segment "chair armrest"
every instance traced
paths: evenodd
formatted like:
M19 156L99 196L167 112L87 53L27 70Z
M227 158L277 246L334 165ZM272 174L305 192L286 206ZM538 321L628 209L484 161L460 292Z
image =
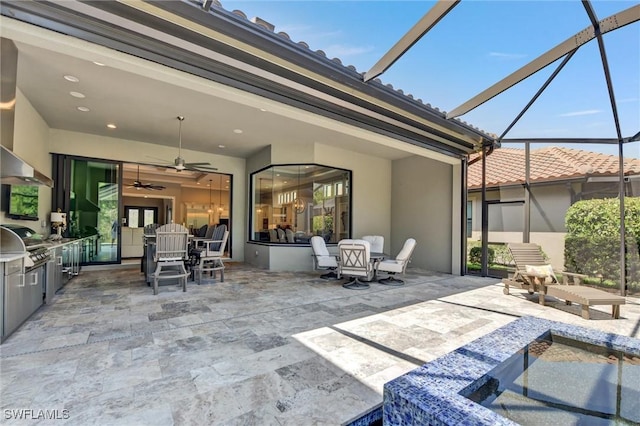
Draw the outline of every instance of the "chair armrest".
M570 276L572 279L572 284L579 285L581 285L584 279L588 277L588 275L576 273L574 273L566 271L562 271L561 273L563 277L563 284L568 285L566 284L571 284L569 281Z

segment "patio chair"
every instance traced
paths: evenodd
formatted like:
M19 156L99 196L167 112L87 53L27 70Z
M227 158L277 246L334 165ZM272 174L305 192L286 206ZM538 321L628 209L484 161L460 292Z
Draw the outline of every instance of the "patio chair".
M276 229L269 229L270 241L271 242L278 242L278 237Z
M285 231L286 241L289 243L295 243L295 235L293 231L291 229L287 228Z
M366 235L362 237L361 238L361 239L369 242L370 244L371 252L382 253L384 252L384 237L379 235Z
M194 270L196 277L197 283L201 284L203 273L209 272L211 276L215 278L218 271L220 272L221 278L221 282L224 282L224 271L225 267L222 258L224 255L229 233L225 224L216 226L211 240L205 241L203 249L200 254L200 259Z
M282 243L286 243L286 235L283 228L277 228L276 231L277 231L278 241Z
M156 228L156 248L154 256L154 260L156 263L156 268L153 274L154 288L154 295L158 295L158 281L165 279L181 279L184 293L186 289L187 278L189 274L185 267L185 262L188 258L189 233L187 228L178 224L167 224Z
M533 243L511 243L507 245L512 255L516 268L513 278L506 278L502 280L505 287L502 292L508 296L510 286L526 289L530 295L539 292L539 304L545 306L545 294L564 300L568 306L573 302L582 305L582 318L589 319L589 306L600 305L612 305L612 318L619 318L621 304L625 304L625 298L594 288L581 286L586 275L564 271L560 272L562 274L563 284L559 284L554 270L545 260L540 247Z
M379 279L378 283L386 285L399 286L404 285L404 281L393 276L397 273L404 274L416 245L416 240L412 238L408 238L404 243L403 247L397 255L395 259L387 259L382 261L377 264L376 269L377 272L384 272L388 273L388 277L383 279Z
M213 234L216 228L216 226L212 225L208 225L206 229L206 231L202 236L198 235L200 234L199 232L197 236L192 239L192 244L194 248L198 248L203 247L204 243L206 240L210 240L213 238Z
M375 270L370 258L370 244L368 241L355 239L345 239L338 242L339 254L340 252L338 274L340 277L344 276L353 277L350 281L343 284L343 288L358 290L369 288L369 283L361 281L359 278L363 277L366 281L370 281L374 277Z
M326 246L324 239L320 236L313 236L310 240L310 244L311 244L314 262L314 269L320 269L329 270L330 272L321 275L320 278L325 279L335 279L339 278L335 270L338 268L338 263L335 255L330 254Z

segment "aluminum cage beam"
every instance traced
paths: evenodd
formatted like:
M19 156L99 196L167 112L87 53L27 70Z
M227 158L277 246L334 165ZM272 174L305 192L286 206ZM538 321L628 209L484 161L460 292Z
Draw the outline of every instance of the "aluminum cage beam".
M448 112L446 118L454 118L464 114L484 103L540 70L565 55L576 50L583 45L597 37L594 26L590 25L584 29L548 51L513 73L459 106ZM604 19L599 22L600 31L599 34L604 34L640 20L640 4L638 4Z
M369 71L364 74L363 81L366 82L375 78L383 73L394 63L423 36L432 28L450 11L458 4L460 0L440 0L389 50Z

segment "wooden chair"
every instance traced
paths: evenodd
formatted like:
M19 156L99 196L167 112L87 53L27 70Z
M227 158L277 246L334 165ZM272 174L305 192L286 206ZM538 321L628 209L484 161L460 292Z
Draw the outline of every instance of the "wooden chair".
M526 289L531 294L539 292L539 305L545 305L545 294L564 300L566 304L576 303L581 305L581 311L583 319L589 319L589 306L600 305L612 305L612 318L619 318L620 312L620 305L625 304L626 298L593 288L580 286L587 275L561 271L563 282L562 286L558 283L555 272L546 262L539 246L532 243L510 243L508 247L516 265L516 271L513 277L502 280L505 286L503 293L508 296L510 286Z
M154 256L156 267L153 277L154 285L154 295L158 295L158 281L164 279L181 279L183 284L183 292L186 292L187 278L189 274L185 267L185 261L188 257L189 234L188 229L181 225L177 224L168 224L156 228L156 248Z
M205 241L203 249L200 254L200 258L198 263L195 268L196 278L198 284L201 284L203 273L208 272L215 278L215 274L219 271L221 275L221 282L224 282L224 269L225 267L222 258L224 255L229 233L225 224L216 226L211 240Z
M347 239L339 241L338 245L340 257L339 264L339 276L349 276L353 278L342 286L346 289L369 289L369 283L360 281L360 277L364 277L366 281L370 281L373 277L375 272L374 266L370 258L370 245L368 241L355 239Z

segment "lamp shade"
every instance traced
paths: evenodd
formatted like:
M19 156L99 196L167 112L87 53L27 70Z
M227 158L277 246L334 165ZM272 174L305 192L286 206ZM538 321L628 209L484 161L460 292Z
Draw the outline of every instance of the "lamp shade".
M54 223L61 223L66 224L66 213L56 212L52 212L50 218L51 222Z

